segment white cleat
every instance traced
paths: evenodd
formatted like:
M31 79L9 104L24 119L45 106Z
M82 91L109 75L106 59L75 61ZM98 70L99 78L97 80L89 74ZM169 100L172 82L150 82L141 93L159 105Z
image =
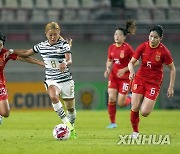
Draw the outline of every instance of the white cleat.
M131 135L132 140L133 139L137 139L139 135L139 133L137 132L133 132Z

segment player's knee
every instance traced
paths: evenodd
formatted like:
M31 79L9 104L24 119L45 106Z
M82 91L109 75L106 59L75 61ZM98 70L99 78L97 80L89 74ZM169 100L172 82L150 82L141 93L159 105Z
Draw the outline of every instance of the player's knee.
M147 116L151 113L147 112L141 112L141 115L144 117L149 117Z
M118 103L119 108L120 107L124 107L125 105L125 103Z
M67 109L69 112L74 112L75 109L73 108Z
M4 112L6 113L2 113L1 115L6 118L9 117L10 113L8 112Z
M52 102L58 102L59 100L59 96L51 94L49 94L49 96Z
M116 98L112 96L109 96L109 102L116 102Z

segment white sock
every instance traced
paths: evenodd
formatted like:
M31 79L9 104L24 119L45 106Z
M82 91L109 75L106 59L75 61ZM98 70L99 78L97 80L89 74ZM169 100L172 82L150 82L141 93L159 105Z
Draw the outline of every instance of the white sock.
M56 112L61 108L63 107L60 101L58 103L54 104L52 102L52 105L54 109L55 113Z
M67 111L67 116L71 124L74 124L76 119L76 110L75 107L73 112L71 112Z
M64 123L65 123L69 122L68 118L67 118L62 105L60 101L58 103L54 104L52 102L52 105L54 109L54 111L58 113L58 115L61 119L63 122Z

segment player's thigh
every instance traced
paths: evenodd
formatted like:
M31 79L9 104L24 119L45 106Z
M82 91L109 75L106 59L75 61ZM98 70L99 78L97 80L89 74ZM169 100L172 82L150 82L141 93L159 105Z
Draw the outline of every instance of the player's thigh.
M125 105L125 101L128 93L129 92L130 80L119 80L118 85L119 86L118 89L118 101L117 101L119 106L124 106Z
M143 94L134 93L133 91L131 101L131 110L135 111L139 111L140 107L141 107L141 103L143 99L144 95L143 97Z
M117 93L118 93L117 89L112 88L108 88L108 101L111 102L116 102L117 97Z
M10 109L8 100L7 99L5 100L0 100L0 115L5 116L3 117L8 117L10 112Z
M74 81L72 80L70 80L65 82L59 83L59 86L62 87L61 90L61 97L64 99L73 99L74 97Z
M59 97L59 95L61 91L61 87L59 87L58 83L54 82L56 81L46 80L44 83L46 89L48 94L49 95L51 99Z
M127 94L124 94L118 93L118 98L117 103L118 105L123 107L125 105L125 101L127 96Z
M159 94L160 88L160 86L155 84L149 83L145 83L145 88L146 86L145 90L146 88L145 93L145 97L150 99L151 100L156 100Z
M145 96L141 105L141 115L146 117L147 116L153 111L156 101L154 100L152 100L146 97Z

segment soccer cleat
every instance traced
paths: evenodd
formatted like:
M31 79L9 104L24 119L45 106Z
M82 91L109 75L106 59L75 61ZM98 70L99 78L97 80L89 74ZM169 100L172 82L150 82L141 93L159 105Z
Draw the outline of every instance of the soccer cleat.
M77 135L74 128L72 131L71 129L70 139L76 139L77 137Z
M133 132L131 135L132 140L133 139L137 139L139 135L139 133L137 132Z
M74 128L70 122L69 121L64 124L71 130L69 131L74 130Z
M116 123L113 123L109 124L106 128L108 129L117 128L117 124Z
M0 126L2 124L2 120L3 118L0 114Z

